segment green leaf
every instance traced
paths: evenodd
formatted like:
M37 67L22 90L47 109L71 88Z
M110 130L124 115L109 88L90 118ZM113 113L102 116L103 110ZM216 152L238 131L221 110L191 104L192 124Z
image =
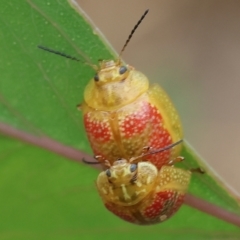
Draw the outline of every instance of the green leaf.
M76 105L82 101L84 87L94 73L93 68L84 62L96 64L99 58L104 59L114 58L114 54L89 23L84 15L80 16L69 2L61 0L50 0L46 1L38 0L1 0L0 8L0 121L37 136L46 135L62 143L91 153L82 122L81 115L76 109ZM98 172L92 168L69 160L63 157L25 143L0 135L0 204L0 239L93 239L99 238L110 239L145 239L151 235L151 239L183 239L236 238L240 237L239 229L235 226L189 207L185 206L171 219L161 224L147 227L137 226L124 222L105 210L94 185ZM236 200L217 183L208 173L203 176L195 174L191 183L190 192L225 209L239 214L239 206ZM76 57L84 61L79 63L47 53L38 49L39 44ZM197 158L187 146L183 153L187 160L187 166L195 167L199 165Z

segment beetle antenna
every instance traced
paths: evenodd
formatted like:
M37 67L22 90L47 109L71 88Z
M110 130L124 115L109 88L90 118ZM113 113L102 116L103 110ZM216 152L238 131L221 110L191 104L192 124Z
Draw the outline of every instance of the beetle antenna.
M176 142L165 147L161 148L160 149L149 152L136 157L131 158L130 161L131 162L132 162L140 158L154 154L162 152L172 148L179 144L183 142L183 139L180 139L180 140ZM101 163L97 161L95 162L91 162L87 161L84 159L82 159L83 162L87 164L101 164Z
M62 52L57 51L52 49L50 49L46 47L40 45L37 47L45 51L56 54L57 55L59 55L66 58L77 61L81 61L80 60L72 56L66 54Z
M90 164L102 164L100 162L96 161L97 162L88 161L83 158L82 161L83 163Z
M123 52L131 39L133 35L136 30L147 14L149 10L148 8L144 13L140 19L137 23L132 30L121 51L120 50L119 59L120 59Z
M180 139L180 140L174 143L160 149L153 151L150 152L143 155L141 156L146 156L162 152L172 148L179 144L183 142L183 139Z
M165 147L161 148L160 149L149 152L146 153L136 157L131 158L130 161L131 162L132 162L140 158L154 154L162 152L170 149L183 142L183 139L180 139L180 140L176 142ZM101 164L101 163L97 161L95 162L91 162L87 161L84 159L82 159L83 162L87 164Z
M154 154L162 152L172 148L177 145L183 142L183 139L180 139L180 140L176 142L165 147L161 148L160 149L148 152L137 157L132 158L131 157L130 162L132 162L140 158L148 156Z
M87 64L93 68L94 70L98 70L97 66L93 65L89 63L87 63L77 58L66 54L62 52L51 49L40 45L38 46L37 47L45 51L56 54L57 55L70 59L75 61L79 61Z
M106 166L110 166L110 165L109 161L105 159L100 155L95 155L94 157L97 161L96 162L88 161L86 161L83 157L82 161L87 164L101 164L101 160L102 162L104 159L104 163Z

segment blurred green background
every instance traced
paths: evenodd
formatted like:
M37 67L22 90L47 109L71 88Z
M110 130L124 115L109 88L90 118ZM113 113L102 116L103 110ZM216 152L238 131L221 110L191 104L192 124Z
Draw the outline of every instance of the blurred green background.
M158 82L168 91L181 116L186 138L202 157L216 170L226 183L230 184L236 191L240 192L239 162L240 122L240 37L240 1L208 0L156 0L130 0L115 1L107 0L98 1L88 0L77 0L81 6L96 24L116 50L120 51L131 30L146 8L151 10L135 34L123 55L124 60L147 75L151 82Z

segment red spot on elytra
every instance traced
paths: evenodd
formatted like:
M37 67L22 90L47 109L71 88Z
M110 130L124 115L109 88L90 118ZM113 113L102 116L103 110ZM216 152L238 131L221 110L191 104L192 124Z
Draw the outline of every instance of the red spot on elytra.
M112 155L114 149L115 153L115 156L122 157L122 151L115 139L122 142L122 146L124 147L125 154L130 158L134 156L140 156L142 148L148 146L155 150L160 149L173 143L169 131L165 128L163 119L158 108L146 101L142 101L135 105L130 107L126 106L125 112L125 117L121 117L121 114L115 114L116 120L115 124L120 128L111 129L112 123L109 122L109 115L104 112L105 116L100 113L100 116L96 115L91 112L84 114L84 124L90 142L95 155L100 155L111 161L115 161ZM145 160L149 160L151 162L159 169L165 164L169 162L172 149L159 153L147 156Z
M109 211L113 213L117 216L126 221L134 223L135 221L135 220L130 214L132 213L128 212L129 213L122 211L124 210L121 210L118 206L109 204L105 204L105 206Z
M89 136L89 137L93 142L96 138L97 141L101 140L101 142L106 142L110 140L111 134L111 130L107 122L101 122L91 116L91 114L86 114L84 117L84 123L86 131Z
M158 113L157 108L152 106L149 102L142 102L141 104L141 108L138 109L138 111L134 111L133 113L128 115L120 124L123 131L125 137L128 138L132 137L132 136L140 134L145 131L145 130L148 124L149 125L162 124L162 116Z
M151 147L154 150L162 148L172 144L172 139L169 132L165 129L162 116L159 112L157 108L148 102L141 102L141 106L138 110L133 113L128 115L122 122L120 126L123 131L123 136L128 139L132 137L140 136L141 133L142 135L147 128L148 130L146 133L146 138L148 139L147 146ZM146 159L150 161L159 169L165 164L169 161L170 155L170 150L168 150L160 153L148 156ZM132 143L132 144L134 148L134 143Z
M145 216L150 219L154 219L161 216L162 215L166 215L166 219L170 217L171 215L177 211L182 204L184 195L176 193L175 191L164 191L166 192L162 192L156 193L155 197L152 204L144 210L144 216Z

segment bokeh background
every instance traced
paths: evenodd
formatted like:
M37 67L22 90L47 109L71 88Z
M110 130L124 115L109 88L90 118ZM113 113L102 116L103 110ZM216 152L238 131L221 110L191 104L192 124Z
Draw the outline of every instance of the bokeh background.
M150 12L135 34L123 55L125 61L147 75L152 83L157 82L163 86L171 97L181 116L186 139L197 151L214 169L222 178L240 194L240 165L239 161L240 155L240 46L240 1L226 0L144 0L123 0L119 1L103 0L99 1L89 0L77 0L80 5L102 32L116 50L120 51L131 30L146 9L150 9Z

